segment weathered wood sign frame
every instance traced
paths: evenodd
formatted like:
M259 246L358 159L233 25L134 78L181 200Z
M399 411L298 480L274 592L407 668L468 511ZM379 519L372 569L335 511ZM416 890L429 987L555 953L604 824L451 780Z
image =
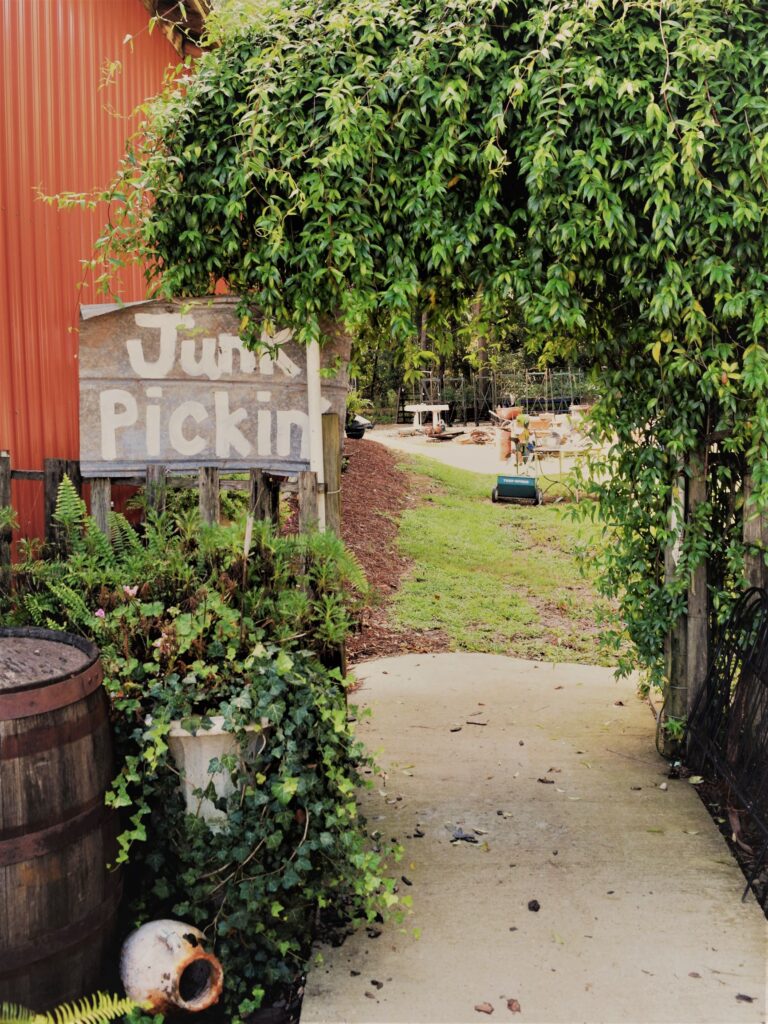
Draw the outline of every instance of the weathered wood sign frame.
M188 472L202 466L231 470L259 469L289 475L317 468L322 459L322 439L312 425L326 412L335 412L344 423L349 339L340 328L325 328L332 342L318 351L294 343L289 330L262 336L263 350L249 352L241 342L234 296L181 301L154 301L131 305L83 319L80 331L80 465L83 478L129 478L155 464L171 472Z

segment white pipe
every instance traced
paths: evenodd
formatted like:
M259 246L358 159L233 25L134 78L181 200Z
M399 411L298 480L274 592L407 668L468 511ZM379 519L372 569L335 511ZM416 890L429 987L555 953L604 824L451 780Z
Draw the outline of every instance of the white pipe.
M307 348L307 383L310 453L310 470L317 474L318 488L318 529L323 532L326 528L325 486L323 452L322 419L321 368L320 347L318 341L312 341Z

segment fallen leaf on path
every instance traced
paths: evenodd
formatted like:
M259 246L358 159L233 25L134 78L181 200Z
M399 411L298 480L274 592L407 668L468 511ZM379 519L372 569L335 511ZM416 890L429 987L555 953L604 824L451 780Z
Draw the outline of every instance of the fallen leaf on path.
M704 782L703 776L699 775L691 775L688 780L690 784L694 785L698 785Z
M370 999L375 1000L376 998L375 994L369 991L364 992L365 997Z
M547 769L547 773L559 773L563 770L557 767L551 767Z
M487 1002L483 1002L475 1005L474 1008L476 1012L478 1012L490 1015L494 1012L494 1008L491 1004Z
M755 1002L755 997L750 996L742 993L738 993L735 997L737 1001L749 1003Z
M614 701L614 706L618 706L623 707L625 706L623 701L619 699L619 700Z
M512 998L507 1000L507 1008L513 1013L521 1013L521 1006L517 999Z
M458 827L451 830L452 837L451 842L455 844L461 841L473 844L478 844L478 839L473 835L464 831L461 827Z

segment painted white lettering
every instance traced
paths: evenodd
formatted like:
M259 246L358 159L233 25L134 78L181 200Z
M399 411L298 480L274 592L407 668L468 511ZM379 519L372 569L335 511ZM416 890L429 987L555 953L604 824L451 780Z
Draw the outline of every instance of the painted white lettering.
M242 341L238 336L225 333L219 336L221 355L220 360L227 359L228 369L223 372L233 373L233 353L238 353L240 373L254 373L256 369L256 358L255 353L245 348Z
M126 345L131 367L141 379L161 379L167 377L174 365L176 356L177 331L179 327L190 328L194 327L194 319L190 316L173 313L154 314L146 313L136 313L134 317L136 326L160 331L157 359L153 363L145 359L143 339L127 339Z
M199 435L187 439L184 433L184 424L186 419L190 418L199 424L209 417L205 408L201 403L193 401L187 401L178 406L171 414L169 420L169 440L174 449L180 454L186 456L195 456L205 449L206 445L205 439Z
M216 455L220 458L228 458L233 447L243 459L251 453L251 444L236 426L248 417L245 409L239 408L230 413L229 406L229 393L225 391L216 391L214 395L216 422Z
M201 354L199 360L196 355L198 339L194 338L185 338L180 341L180 364L183 371L191 377L206 376L211 380L218 380L222 374L227 372L225 360L217 359L217 339L213 337L203 337L201 341ZM231 355L229 371L231 373Z
M301 367L294 362L280 347L292 339L292 332L287 328L274 335L268 335L265 331L261 336L262 343L269 346L271 350L262 354L259 360L259 373L269 376L273 375L275 366L279 367L285 376L292 378L300 376L302 372Z
M257 449L259 457L268 457L272 455L272 443L271 439L272 429L272 412L268 409L259 409L257 415ZM271 391L261 390L256 393L256 400L261 403L269 403L271 399Z
M309 460L309 419L307 414L297 410L289 410L287 411L278 411L276 415L277 421L277 454L284 457L291 457L291 442L294 425L299 428L301 433L300 459Z
M146 427L147 454L151 457L157 457L161 455L160 422L161 406L147 404L145 419ZM147 399L161 399L163 391L161 387L147 387L146 392Z
M116 431L120 428L131 426L136 423L138 416L137 404L130 392L122 389L115 388L103 390L100 394L101 450L103 460L113 460L117 459Z

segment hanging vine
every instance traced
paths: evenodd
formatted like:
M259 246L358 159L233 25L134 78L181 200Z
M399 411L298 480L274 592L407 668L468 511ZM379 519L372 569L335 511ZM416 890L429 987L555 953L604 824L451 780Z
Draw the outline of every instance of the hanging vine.
M727 0L324 0L291 3L225 0L210 25L209 51L179 74L153 107L108 197L115 213L96 255L105 288L116 266L129 257L144 261L152 287L161 295L204 295L222 278L241 296L242 329L253 334L259 316L291 326L304 341L320 336L322 315L341 315L357 330L374 323L400 347L406 368L423 360L415 325L424 312L445 336L481 293L486 318L524 317L532 348L545 359L578 355L600 374L602 396L593 416L593 433L605 452L590 485L612 537L601 557L603 590L619 601L621 625L635 645L625 669L640 661L661 679L663 635L685 608L686 582L705 556L719 565L712 606L721 613L743 570L739 495L744 470L752 475L757 509L768 506L768 351L763 343L768 313L768 3ZM680 532L670 522L670 501L695 456L716 448L710 497ZM681 545L675 573L664 572L664 552L677 540Z

